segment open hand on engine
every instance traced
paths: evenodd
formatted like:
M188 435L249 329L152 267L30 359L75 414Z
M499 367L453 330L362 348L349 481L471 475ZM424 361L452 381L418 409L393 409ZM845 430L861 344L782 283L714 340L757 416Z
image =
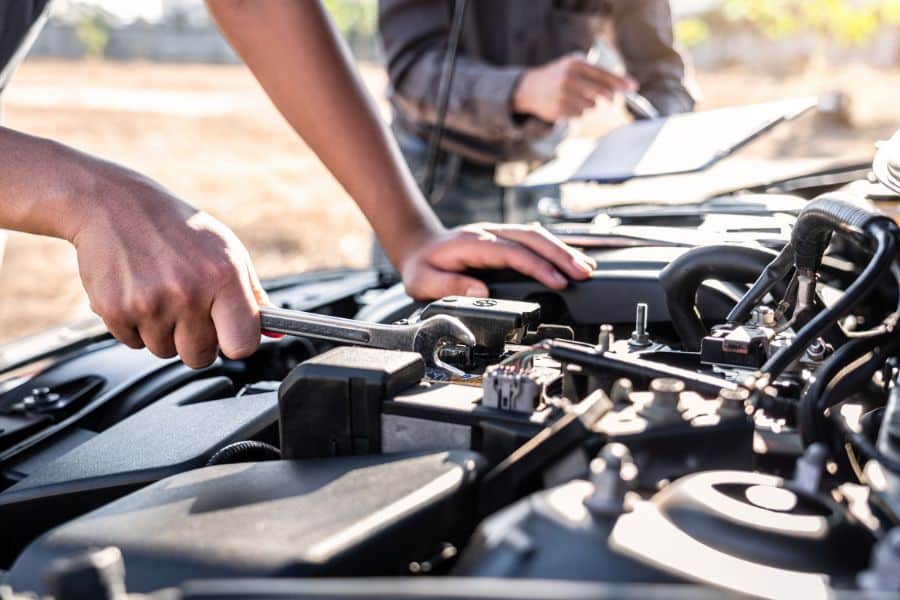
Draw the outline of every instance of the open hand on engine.
M565 244L539 225L508 225L481 223L454 228L428 237L402 264L402 277L408 294L418 300L427 300L447 295L488 296L487 284L463 272L472 269L498 269L511 268L533 278L552 289L561 290L567 286L569 279L586 279L596 267L596 262L580 251Z

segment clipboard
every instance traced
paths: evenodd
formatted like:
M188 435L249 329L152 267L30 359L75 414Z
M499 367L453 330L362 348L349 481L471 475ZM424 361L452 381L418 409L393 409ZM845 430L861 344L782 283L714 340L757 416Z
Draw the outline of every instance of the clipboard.
M718 109L638 121L615 129L580 152L556 159L537 169L526 178L521 187L532 187L573 182L619 183L636 178L696 172L706 169L780 123L797 118L817 105L818 97L811 96L758 104Z

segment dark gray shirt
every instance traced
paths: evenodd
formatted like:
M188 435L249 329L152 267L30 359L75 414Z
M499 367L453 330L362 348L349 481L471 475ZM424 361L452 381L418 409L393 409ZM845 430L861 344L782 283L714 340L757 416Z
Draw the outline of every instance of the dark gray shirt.
M49 0L0 0L0 95L17 67L22 60L45 22ZM0 117L2 117L2 106L0 106Z
M670 8L667 0L469 0L466 12L447 116L443 147L474 161L491 164L504 161L547 159L546 143L538 144L552 133L553 125L535 117L513 114L510 101L519 79L527 68L546 63L573 52L590 50L604 21L613 27L616 42L629 74L639 82L640 90L664 115L692 110L694 101L685 84L685 62L674 44ZM453 2L446 0L379 0L379 29L387 61L390 84L389 98L394 112L395 125L426 140L434 122L442 63L447 43Z

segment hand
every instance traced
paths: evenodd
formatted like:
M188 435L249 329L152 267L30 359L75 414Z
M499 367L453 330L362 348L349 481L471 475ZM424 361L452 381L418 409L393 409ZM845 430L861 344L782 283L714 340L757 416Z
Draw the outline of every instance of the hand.
M566 245L542 227L535 225L474 224L449 230L427 239L402 265L402 276L408 294L418 300L427 300L449 295L487 297L489 292L485 283L461 272L471 269L494 269L511 268L530 276L552 289L561 290L567 286L569 278L580 280L588 278L596 267L595 261L579 251Z
M611 101L617 92L637 90L637 85L632 79L620 76L587 62L582 55L572 54L527 71L520 80L513 95L513 110L518 113L530 114L551 123L562 119L579 117L587 110L595 105L596 99L601 96Z
M131 348L146 347L158 357L172 357L177 353L187 365L196 368L207 366L215 360L219 346L225 355L235 359L248 356L257 348L260 338L258 307L266 299L245 248L230 230L212 217L177 199L154 183L135 173L112 167L90 201L90 213L79 220L79 227L71 238L77 250L80 275L94 311L102 318L113 335Z

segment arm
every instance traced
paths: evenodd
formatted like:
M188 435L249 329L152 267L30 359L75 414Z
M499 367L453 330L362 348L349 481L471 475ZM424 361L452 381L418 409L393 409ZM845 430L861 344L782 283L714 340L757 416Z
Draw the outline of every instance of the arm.
M379 33L386 58L389 79L394 92L393 99L415 120L432 124L436 122L439 83L450 29L452 0L379 0ZM549 133L549 125L536 120L515 117L513 103L514 92L526 70L522 65L495 65L468 57L462 49L457 57L446 117L446 126L457 132L482 138L518 137L527 131Z
M445 232L417 188L389 132L356 75L345 50L318 1L249 2L238 0L208 0L208 5L221 28L285 118L314 151L355 200L375 230L393 264L402 272L408 292L416 298L431 298L447 294L487 295L487 287L481 282L458 272L470 268L514 268L558 290L567 284L561 272L573 278L585 278L591 270L590 261L583 255L565 246L541 229L506 226L467 228Z
M615 92L633 89L632 81L586 63L583 56L569 55L536 67L516 65L495 65L460 54L457 59L446 118L447 128L480 138L538 138L548 134L552 124L561 119L578 117L601 96L611 100ZM437 98L451 17L446 0L379 0L379 30L387 59L387 67L395 99L407 113L417 120L429 123L436 122ZM496 35L503 35L502 25Z
M93 309L117 338L134 349L145 346L160 357L179 355L191 367L205 367L215 359L218 345L232 359L250 355L259 343L258 303L265 298L244 247L224 225L175 197L155 183L134 172L44 139L29 136L0 127L0 227L67 239L77 250L80 275Z
M686 83L687 76L685 60L675 45L672 18L668 0L626 0L616 2L613 15L617 42L625 61L628 72L639 84L639 91L664 115L693 111L695 100Z

